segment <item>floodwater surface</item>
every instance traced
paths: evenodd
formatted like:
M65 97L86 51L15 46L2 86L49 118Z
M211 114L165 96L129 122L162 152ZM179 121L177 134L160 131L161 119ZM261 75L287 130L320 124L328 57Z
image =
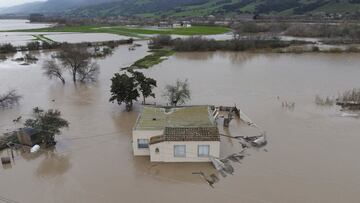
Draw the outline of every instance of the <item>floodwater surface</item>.
M59 109L70 123L70 127L57 137L58 143L53 153L45 152L33 156L18 152L11 167L0 168L0 197L20 202L38 202L42 203L63 202L84 202L88 203L109 202L286 202L359 202L360 180L360 162L358 157L360 138L360 120L355 118L344 118L337 107L317 107L314 102L315 95L328 96L337 96L341 91L360 86L360 54L262 54L223 52L201 53L178 53L162 63L143 72L157 80L156 99L148 99L149 104L155 102L165 104L166 100L161 97L164 86L178 79L188 79L192 93L191 104L238 105L262 130L266 131L269 142L265 150L250 150L241 164L234 164L235 174L221 179L212 190L199 176L191 174L200 171L210 174L215 172L210 163L150 163L148 157L132 157L131 131L139 110L137 103L133 112L125 112L123 107L108 102L111 76L120 69L147 55L146 42L142 46L129 53L127 46L120 46L113 55L98 61L101 67L101 71L98 83L85 85L74 85L67 74L67 84L63 86L59 81L49 80L42 74L41 63L51 57L51 52L33 53L41 59L37 64L23 66L8 60L0 63L0 93L15 87L23 97L20 105L13 108L0 111L0 132L4 132L21 126L11 123L13 119L21 115L24 119L30 116L31 109L36 106ZM221 147L221 156L225 157L242 149L238 143L223 137ZM232 135L253 135L248 130L234 120L229 129ZM295 102L295 109L282 108L282 102ZM3 150L2 155L8 154Z
M51 26L51 24L41 23L30 23L30 21L29 20L17 19L0 19L0 31L12 30L23 29L34 29L45 28Z
M31 23L27 20L18 20L0 19L0 31L16 30L21 29L34 29L43 28L51 26L51 24L39 23ZM0 32L0 44L6 43L10 43L16 46L24 45L29 42L30 42L35 39L34 38L30 33Z
M103 33L65 33L53 34L49 33L45 36L57 42L77 43L86 42L100 42L107 41L120 40L127 39L130 37L113 34Z

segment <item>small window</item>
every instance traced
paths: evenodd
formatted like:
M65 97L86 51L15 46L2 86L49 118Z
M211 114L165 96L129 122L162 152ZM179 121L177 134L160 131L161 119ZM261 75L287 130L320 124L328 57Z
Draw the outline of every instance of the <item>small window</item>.
M210 145L198 145L198 157L209 157L210 153Z
M174 145L174 157L186 157L186 145Z
M159 148L156 148L155 151L155 153L159 153L160 152Z
M145 149L149 148L149 139L138 139L138 148L141 149Z

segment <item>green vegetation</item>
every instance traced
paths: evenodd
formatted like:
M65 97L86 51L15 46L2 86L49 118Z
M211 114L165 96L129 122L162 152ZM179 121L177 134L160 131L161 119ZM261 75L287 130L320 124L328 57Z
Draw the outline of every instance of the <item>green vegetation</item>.
M165 49L162 49L158 50L154 50L152 51L153 53L149 55L148 55L141 59L137 61L132 65L131 64L130 69L146 69L158 64L167 59L167 58L175 53L173 50Z
M121 74L116 72L114 76L111 80L112 81L111 88L111 93L110 102L116 102L120 105L125 102L127 112L128 111L131 111L133 106L133 101L137 101L141 93L144 98L144 104L145 102L145 98L150 96L155 98L155 94L152 92L153 88L157 86L156 84L156 80L149 78L145 77L143 73L131 70ZM126 74L130 72L130 75Z
M29 127L39 132L40 140L41 138L41 143L45 144L47 146L53 146L56 144L55 137L56 134L61 134L60 128L64 128L69 126L69 122L61 117L61 112L57 110L52 110L45 111L37 107L33 109L33 117L32 119L28 119L26 120L24 125L25 127Z
M37 35L31 35L38 41L43 41L41 42L51 44L56 42L52 40L53 39L48 38L41 34Z
M191 96L188 80L186 80L182 81L178 79L175 84L176 85L166 85L165 90L165 92L163 96L167 98L169 102L172 106L176 106L179 104L183 104L187 101L190 100Z
M13 44L7 43L5 44L0 44L0 54L11 53L17 52L17 48L12 45Z
M85 25L87 26L68 26L44 28L39 29L23 30L13 30L19 32L70 32L93 33L106 33L115 34L133 37L142 37L141 35L163 34L174 35L207 35L222 34L230 31L230 29L225 27L217 26L195 26L188 28L159 29L134 28L132 28L121 26L102 27L98 26L91 26ZM36 35L36 37L43 41L44 40L50 40L40 35Z
M86 1L64 0L60 1L54 0L40 2L26 6L18 6L6 9L7 13L62 13L67 17L75 17L84 18L116 16L135 16L159 18L163 16L174 16L178 17L199 16L199 17L211 15L224 16L229 16L239 14L265 14L282 15L328 13L357 13L360 9L360 4L359 0L123 0L119 1L109 0L92 0Z
M78 17L116 16L121 15L148 17L173 16L180 17L218 15L225 16L230 16L234 14L261 14L284 15L295 15L325 13L354 13L359 12L360 6L360 2L357 0L180 0L169 0L165 1L161 0L153 0L149 1L139 0L125 0L115 2L82 7L68 12L68 15Z

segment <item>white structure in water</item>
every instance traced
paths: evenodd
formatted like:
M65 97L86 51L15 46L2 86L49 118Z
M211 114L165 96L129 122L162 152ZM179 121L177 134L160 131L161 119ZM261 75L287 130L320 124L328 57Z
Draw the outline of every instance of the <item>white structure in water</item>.
M220 137L216 122L214 118L214 113L209 106L191 106L187 107L164 108L158 107L143 107L142 111L138 118L133 130L133 152L135 156L150 156L151 162L210 162L210 157L219 157L220 153Z

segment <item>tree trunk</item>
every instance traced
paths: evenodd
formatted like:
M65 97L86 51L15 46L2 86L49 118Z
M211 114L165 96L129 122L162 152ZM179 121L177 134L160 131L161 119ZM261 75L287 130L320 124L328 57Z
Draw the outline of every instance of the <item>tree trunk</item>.
M60 76L61 77L59 77L63 84L64 86L65 84L65 79L64 78Z
M127 102L126 105L126 109L129 113L132 109L133 103L132 104L132 100L131 102Z
M76 83L76 71L74 69L72 73L73 75L73 82Z
M147 104L146 103L146 99L144 95L143 97L143 105Z

